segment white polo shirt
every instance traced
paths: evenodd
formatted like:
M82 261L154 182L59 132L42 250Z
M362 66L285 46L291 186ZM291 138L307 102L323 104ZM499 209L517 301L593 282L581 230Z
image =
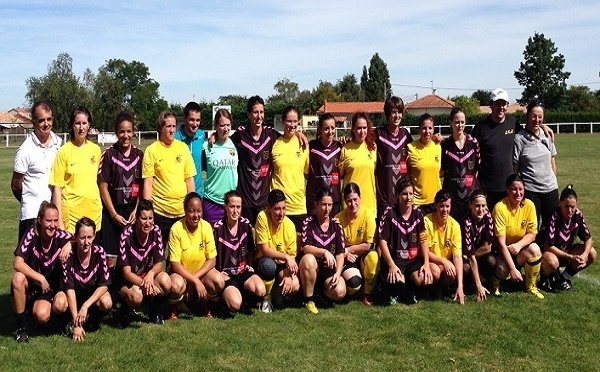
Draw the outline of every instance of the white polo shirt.
M41 202L45 200L51 201L51 192L49 186L50 171L56 154L63 141L54 133L50 132L50 142L47 148L43 145L34 133L30 134L16 151L13 170L17 173L23 174L20 220L31 219L36 218Z

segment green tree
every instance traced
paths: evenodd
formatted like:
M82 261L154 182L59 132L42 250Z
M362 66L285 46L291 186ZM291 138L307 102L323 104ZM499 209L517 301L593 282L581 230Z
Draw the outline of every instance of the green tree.
M367 101L366 94L366 88L369 83L368 76L368 71L366 66L363 66L362 74L361 76L359 88L359 101Z
M364 97L365 101L382 101L391 96L391 88L389 72L387 68L387 65L379 55L377 52L371 58L366 81L364 81L366 66L363 67L363 75L361 78L361 90L364 91Z
M490 100L491 92L492 91L479 89L474 92L473 92L471 96L479 101L479 105L482 106L489 106Z
M322 103L317 102L311 91L305 89L301 91L296 100L295 105L301 115L310 114L314 114L318 109Z
M565 63L565 57L561 54L557 54L558 50L554 43L551 39L545 37L543 33L536 32L533 37L530 37L523 53L524 57L524 61L520 63L519 69L513 73L520 85L524 87L523 95L518 101L522 104L527 104L528 101L537 96L545 102L547 108L552 109L560 109L563 105L566 92L566 81L572 73L564 71Z
M61 53L48 66L47 74L40 77L29 77L26 81L27 89L26 98L30 104L40 100L45 100L51 105L53 112L55 130L59 132L68 131L70 113L76 107L80 105L90 107L90 100L91 94L88 90L90 76L90 72L87 73L83 81L73 73L72 68L73 59L68 53Z
M154 128L156 119L161 111L168 109L168 104L159 94L159 83L150 78L149 68L143 63L135 60L130 62L120 59L109 59L98 71L94 86L95 97L97 98L97 116L105 123L106 129L110 128L115 115L121 110L126 109L134 112L142 130Z
M320 80L318 85L313 89L312 94L315 106L312 107L308 114L315 114L318 109L324 102L326 100L330 102L336 102L341 101L341 97L339 97L333 84L327 81Z
M457 107L461 107L467 117L480 113L479 107L481 102L476 98L462 95L452 98L452 99ZM489 97L488 99L488 105L489 103Z
M269 97L269 101L279 100L290 104L295 101L300 93L300 91L298 83L291 81L287 78L284 78L279 80L274 84L273 88L277 93L273 96Z
M237 95L225 95L219 97L217 101L217 105L230 105L232 110L231 114L233 118L233 127L236 128L241 125L247 125L247 109L246 109L248 98L247 96Z
M356 76L353 74L346 74L339 80L335 86L336 94L344 101L348 101L350 102L359 100L360 87L357 80Z
M593 92L586 86L580 85L578 86L571 86L567 89L566 94L566 106L565 108L569 111L579 112L584 111L582 112L600 111L600 100L598 96Z

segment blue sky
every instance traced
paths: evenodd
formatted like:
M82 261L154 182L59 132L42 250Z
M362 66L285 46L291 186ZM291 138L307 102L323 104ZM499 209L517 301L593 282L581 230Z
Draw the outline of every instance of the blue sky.
M168 102L211 101L225 94L260 95L266 98L274 93L273 86L278 79L285 78L298 82L301 89L313 89L321 79L336 83L345 73L354 73L358 79L374 53L378 52L388 65L394 94L407 100L430 93L431 80L441 96L469 95L476 89L508 88L511 99L517 98L521 91L512 73L518 68L527 39L537 31L552 39L566 59L566 70L572 73L569 84L587 84L594 90L600 89L600 47L598 43L600 4L596 1L528 1L493 3L478 0L417 2L371 0L367 1L182 1L160 2L130 0L94 2L80 1L22 1L4 0L0 6L1 21L0 26L0 110L25 105L26 78L46 74L48 64L62 52L68 52L73 59L73 71L80 76L87 67L95 72L110 58L141 61L149 67L152 78L160 83L160 93Z

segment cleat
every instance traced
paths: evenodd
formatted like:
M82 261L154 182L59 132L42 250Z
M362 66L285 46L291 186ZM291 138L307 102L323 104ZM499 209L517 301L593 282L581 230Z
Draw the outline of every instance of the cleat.
M18 344L19 343L29 343L29 337L27 333L27 329L25 328L20 328L16 331L15 338Z
M373 306L373 301L370 294L364 294L362 300L363 305L368 306L368 307Z
M310 313L315 314L315 315L319 313L319 311L316 306L314 302L315 301L308 301L305 305L305 307Z
M264 313L271 313L273 312L273 308L272 304L270 300L263 300L259 305L259 310Z
M163 316L159 313L154 313L156 314L151 314L149 317L151 322L154 324L159 325L163 325L165 324Z
M557 277L556 278L556 284L557 288L563 291L567 291L571 289L572 289L572 284L570 280L565 278L561 275Z
M394 305L398 304L398 298L395 296L390 296L389 301L389 305L393 306Z
M527 290L527 293L536 297L539 299L543 299L544 297L544 295L539 291L537 287L533 286Z
M556 286L556 277L551 277L544 279L540 284L541 289L546 292L552 293L556 292L558 288Z

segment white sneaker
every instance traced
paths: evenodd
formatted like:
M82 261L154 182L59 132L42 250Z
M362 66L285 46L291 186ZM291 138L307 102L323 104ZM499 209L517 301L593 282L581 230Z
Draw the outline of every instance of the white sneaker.
M273 308L272 304L270 300L264 300L260 303L259 308L259 310L264 313L271 313L273 312Z

